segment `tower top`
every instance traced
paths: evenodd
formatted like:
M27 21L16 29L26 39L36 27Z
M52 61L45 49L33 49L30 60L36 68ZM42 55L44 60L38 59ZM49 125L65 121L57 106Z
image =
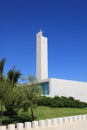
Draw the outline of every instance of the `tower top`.
M43 36L42 30L41 30L37 33L39 36Z

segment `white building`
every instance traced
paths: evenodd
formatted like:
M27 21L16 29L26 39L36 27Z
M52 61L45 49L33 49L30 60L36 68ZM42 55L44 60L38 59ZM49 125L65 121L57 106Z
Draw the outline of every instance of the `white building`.
M64 96L68 97L71 96L75 98L75 99L79 99L79 100L87 102L87 82L72 81L70 80L58 79L52 78L48 78L48 51L47 47L48 45L47 41L48 41L46 37L43 36L42 31L41 31L37 33L36 38L36 76L41 85L42 89L43 95L47 95L52 97L55 96Z

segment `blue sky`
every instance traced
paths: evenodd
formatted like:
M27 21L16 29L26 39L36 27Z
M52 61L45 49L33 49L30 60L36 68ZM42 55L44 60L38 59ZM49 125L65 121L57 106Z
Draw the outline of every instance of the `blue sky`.
M7 61L5 67L4 73L6 74L10 68L11 69L14 65L16 65L16 69L20 69L22 74L26 77L30 74L36 75L36 34L41 28L43 31L44 36L48 37L48 45L49 53L48 51L49 61L49 77L68 79L72 80L85 81L87 82L87 1L85 0L1 0L0 3L0 60L4 57L6 57Z

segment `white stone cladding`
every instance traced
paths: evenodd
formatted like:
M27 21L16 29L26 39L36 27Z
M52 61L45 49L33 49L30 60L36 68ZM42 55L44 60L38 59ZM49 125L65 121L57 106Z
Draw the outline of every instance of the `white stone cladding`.
M48 77L48 49L47 45L48 47L47 42L47 38L42 35L42 31L41 31L37 33L36 38L36 76L38 80L39 81L45 79L49 78Z
M50 93L49 91L49 96L53 97L54 96L64 96L68 97L71 96L75 98L75 99L79 99L79 100L87 102L87 82L82 82L69 80L59 79L51 78L47 81L49 81L49 87Z

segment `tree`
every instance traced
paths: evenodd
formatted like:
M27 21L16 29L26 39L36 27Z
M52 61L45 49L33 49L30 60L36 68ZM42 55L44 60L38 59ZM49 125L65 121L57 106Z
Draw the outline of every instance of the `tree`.
M3 75L4 67L6 60L5 56L0 62L0 81L3 80Z
M6 109L6 114L11 115L9 116L14 116L12 115L16 114L17 109L19 108L22 101L22 97L23 87L20 85L15 84L17 83L19 78L20 78L21 74L20 71L15 69L15 67L14 67L11 69L9 71L6 77L3 75L4 67L6 60L6 58L3 58L0 62L0 124L2 124L2 115L3 117L2 109L2 105L4 105Z
M5 61L6 63L6 58L3 58L0 62L0 126L2 123L2 115L3 117L2 110L2 106L3 102L2 102L4 91L3 87L4 83L3 81L4 77L3 73L4 69Z
M33 122L34 118L34 110L33 110L37 105L38 98L41 94L41 88L39 84L34 76L30 75L28 78L29 83L24 84L24 90L26 99L24 103L24 109L27 110L28 110L29 106L31 110L31 119Z
M7 82L6 85L6 91L3 97L3 103L6 109L6 110L5 114L12 117L12 116L16 115L18 110L20 110L18 109L22 107L21 106L22 100L24 100L23 94L24 92L23 87L20 85L16 87L15 87L10 83Z
M20 70L16 70L15 67L15 66L11 69L10 69L7 75L8 81L13 85L15 85L18 81L19 77L20 79L21 74Z
M2 119L3 115L2 108L3 101L4 89L3 87L4 85L3 81L0 81L0 126L2 123Z

